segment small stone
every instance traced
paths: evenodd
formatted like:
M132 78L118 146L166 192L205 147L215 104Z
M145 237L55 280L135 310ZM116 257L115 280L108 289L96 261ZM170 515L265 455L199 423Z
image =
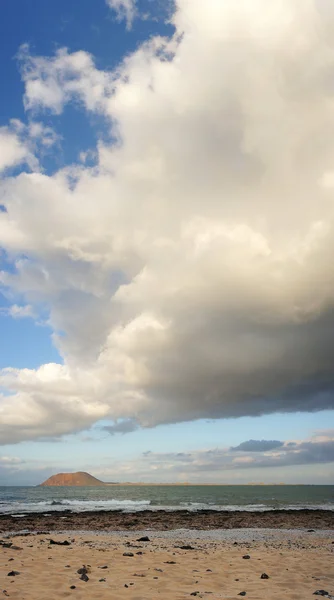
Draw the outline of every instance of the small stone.
M246 559L250 559L250 555L245 555L241 558Z
M174 561L166 561L165 564L176 564L176 562Z
M324 596L329 596L329 592L324 590L318 590L314 592L313 595Z
M136 540L138 542L149 542L150 540L148 536L143 536Z
M70 589L76 589L76 587L77 586L74 585L70 586Z
M190 545L184 545L182 546L174 546L177 548L184 550L194 550L195 548Z
M135 555L131 552L125 552L124 551L123 556L128 557L132 557Z
M126 588L130 587L126 584L124 584L124 587Z
M189 595L194 596L195 596L199 595L199 591L194 591L196 592L193 592Z
M246 596L246 592L244 591L241 592L237 595L242 596Z
M87 582L89 579L90 578L86 575L88 574L83 573L80 577L80 580Z
M70 542L66 540L62 542L56 541L52 539L50 539L49 542L50 545L54 545L69 546L70 544Z
M9 575L10 577L20 575L20 572L18 571L13 571L15 570L11 571L8 573L8 577Z
M103 569L108 569L108 567L109 566L106 565L102 566L98 567L98 568Z
M269 576L265 573L263 573L260 578L263 579L269 579Z
M99 582L104 582L107 580L105 578L101 578L100 580L99 578Z
M83 567L78 569L77 572L77 573L81 575L86 574L88 573L86 572L88 572L86 567L84 565Z

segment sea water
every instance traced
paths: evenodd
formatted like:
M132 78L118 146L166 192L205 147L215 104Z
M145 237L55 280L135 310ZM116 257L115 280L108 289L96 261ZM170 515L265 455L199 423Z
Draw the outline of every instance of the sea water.
M334 486L306 485L275 485L244 485L205 486L187 485L156 486L134 485L110 485L101 487L0 487L0 514L47 513L51 511L66 511L79 512L105 510L120 510L124 512L136 512L144 510L156 511L164 509L170 511L181 510L196 511L205 509L235 511L265 511L275 509L289 509L296 510L304 508L330 510L334 510Z

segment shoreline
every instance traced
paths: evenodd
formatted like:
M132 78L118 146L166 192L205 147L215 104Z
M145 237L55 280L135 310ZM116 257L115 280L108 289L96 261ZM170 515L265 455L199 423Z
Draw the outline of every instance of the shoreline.
M104 511L73 512L69 510L61 511L48 511L44 513L21 513L19 517L8 514L0 514L0 533L24 531L62 531L67 530L76 531L129 531L144 530L167 531L180 529L193 530L238 529L311 529L334 530L334 511L313 509L302 509L298 510L270 510L263 512L202 510L194 511L181 510L173 511L160 510L156 511L145 510L130 512L123 512L122 510Z

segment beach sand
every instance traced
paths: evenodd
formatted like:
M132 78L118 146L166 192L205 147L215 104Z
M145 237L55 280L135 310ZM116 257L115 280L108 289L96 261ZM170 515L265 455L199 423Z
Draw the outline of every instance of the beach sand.
M334 535L332 531L260 530L243 530L225 531L116 532L112 534L71 532L66 534L57 533L2 536L0 551L0 597L21 600L58 600L62 598L97 600L112 599L155 600L159 597L168 600L180 600L194 596L213 599L246 597L252 599L302 600L313 597L315 590L324 590L334 595ZM82 581L77 571L85 565L89 581ZM50 544L50 540L70 542L67 546ZM142 542L136 540L146 534L150 541ZM17 575L7 576L10 571L18 571ZM268 579L260 578L263 573L268 574ZM191 546L191 549L181 549L180 546ZM12 543L10 548L5 546Z

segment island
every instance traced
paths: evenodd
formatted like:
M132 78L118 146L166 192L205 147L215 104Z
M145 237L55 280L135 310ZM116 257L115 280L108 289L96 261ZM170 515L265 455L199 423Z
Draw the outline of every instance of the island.
M106 486L107 484L98 479L86 472L77 472L73 473L59 473L50 477L39 486L55 486L59 487L64 486L91 487Z

